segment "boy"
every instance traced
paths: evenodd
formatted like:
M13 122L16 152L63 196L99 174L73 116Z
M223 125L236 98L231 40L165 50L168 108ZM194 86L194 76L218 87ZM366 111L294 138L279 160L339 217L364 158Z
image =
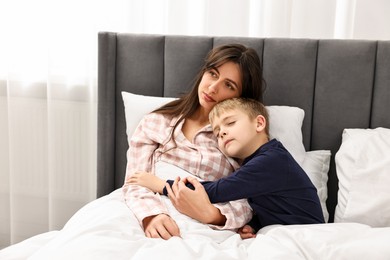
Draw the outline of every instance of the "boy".
M268 115L265 106L256 100L241 98L235 98L220 102L213 108L209 115L210 122L218 141L218 145L222 152L243 162L240 168L231 175L216 181L205 181L201 182L206 191L211 203L224 202L246 198L254 212L253 218L240 232L241 237L245 238L254 237L256 232L264 226L275 224L305 224L324 223L323 214L316 189L304 171L280 142L275 139L269 140ZM166 182L153 175L146 173L137 173L132 177L131 182L144 186L154 191L167 195L167 188L170 193L173 180L166 181L171 185L165 186ZM187 182L187 186L193 188L192 184Z

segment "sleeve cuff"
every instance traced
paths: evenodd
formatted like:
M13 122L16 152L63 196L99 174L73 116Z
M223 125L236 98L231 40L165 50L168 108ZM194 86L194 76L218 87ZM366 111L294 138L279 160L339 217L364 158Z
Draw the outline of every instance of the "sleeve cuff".
M168 193L166 188L164 185L163 191L163 195L168 196ZM166 181L170 186L171 188L172 186L174 181L172 180L168 180Z

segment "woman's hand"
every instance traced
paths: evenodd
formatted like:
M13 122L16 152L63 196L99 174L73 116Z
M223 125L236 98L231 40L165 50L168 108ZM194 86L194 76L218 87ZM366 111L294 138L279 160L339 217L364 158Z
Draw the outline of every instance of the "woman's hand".
M153 238L162 238L165 240L167 240L173 236L179 236L180 238L180 232L179 228L174 220L169 216L165 214L160 214L158 215L150 216L143 219L144 232L145 232L146 237Z
M212 205L204 188L202 184L195 178L191 177L187 177L186 179L180 181L180 178L176 178L171 188L167 183L165 187L167 190L169 198L174 206L178 211L199 221L206 224L224 225L226 221L226 217L222 215L218 208ZM193 185L195 189L192 190L185 186L187 181Z

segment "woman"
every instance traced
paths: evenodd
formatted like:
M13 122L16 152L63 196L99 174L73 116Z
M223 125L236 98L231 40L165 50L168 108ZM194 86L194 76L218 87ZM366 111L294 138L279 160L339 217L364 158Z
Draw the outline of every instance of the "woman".
M130 185L127 180L135 171L144 171L153 173L154 165L157 161L164 161L175 165L202 179L214 180L228 175L239 166L236 162L226 157L218 150L216 139L213 135L208 118L209 113L216 103L229 98L240 97L253 98L262 101L263 87L262 71L259 58L256 51L239 44L230 44L215 48L209 52L191 91L177 100L171 102L145 116L137 128L129 144L127 170L123 190L126 203L136 216L147 237L168 239L173 236L179 236L180 232L176 223L169 215L167 210L158 196L149 190L137 185ZM214 225L218 228L231 229L239 228L248 222L251 216L249 205L241 200L222 205L216 204L207 211L192 217L203 223Z

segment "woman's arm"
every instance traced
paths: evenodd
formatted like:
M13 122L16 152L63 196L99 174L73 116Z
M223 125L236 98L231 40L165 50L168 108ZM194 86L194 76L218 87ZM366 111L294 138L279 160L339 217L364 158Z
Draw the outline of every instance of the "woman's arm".
M202 184L194 178L188 177L187 180L196 188L193 190L186 187L186 183L177 179L175 181L171 189L170 185L166 185L169 197L173 204L178 210L178 211L191 217L203 223L214 225L215 228L220 229L236 229L245 225L252 217L252 210L246 200L239 200L221 204L211 204L207 194Z
M175 235L179 233L178 225L167 225L172 227L168 228L164 224L175 222L168 216L168 211L165 206L161 201L158 194L153 193L148 189L138 185L131 185L129 181L135 170L140 170L152 173L153 165L153 155L162 139L166 138L160 129L161 125L168 124L167 119L161 115L149 114L143 118L133 135L129 143L129 147L127 155L128 162L126 170L126 175L125 182L122 188L126 205L133 211L141 226L145 229L145 234L154 237L158 234L162 238L167 239L171 235Z
M221 214L220 210L212 205L202 185L198 182L194 186L194 190L188 188L184 182L179 180L181 178L176 178L171 188L169 184L166 184L166 189L169 197L172 203L178 211L199 221L205 224L211 224L220 226L224 226L226 221L226 217Z

